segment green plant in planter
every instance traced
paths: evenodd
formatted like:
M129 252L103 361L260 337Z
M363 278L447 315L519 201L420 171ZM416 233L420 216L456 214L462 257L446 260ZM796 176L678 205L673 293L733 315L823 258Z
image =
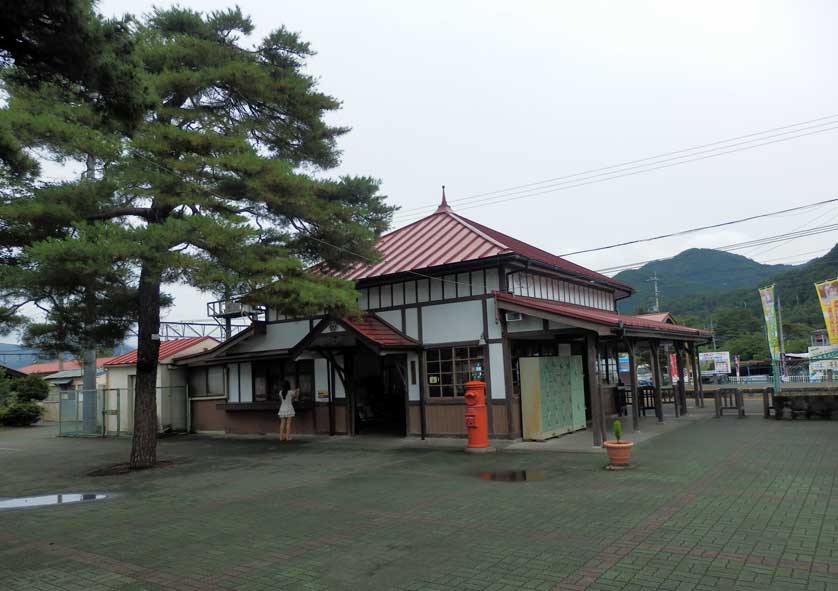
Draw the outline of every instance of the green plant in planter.
M613 432L615 437L618 442L621 440L622 432L622 425L620 420L616 419L613 423Z

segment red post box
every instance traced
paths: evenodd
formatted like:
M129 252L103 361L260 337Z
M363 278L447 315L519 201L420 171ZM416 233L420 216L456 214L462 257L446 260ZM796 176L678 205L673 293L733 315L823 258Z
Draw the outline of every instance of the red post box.
M485 397L485 382L474 380L466 383L464 397L466 406L465 417L465 422L468 438L467 450L485 449L489 447L488 434L488 424L487 411Z

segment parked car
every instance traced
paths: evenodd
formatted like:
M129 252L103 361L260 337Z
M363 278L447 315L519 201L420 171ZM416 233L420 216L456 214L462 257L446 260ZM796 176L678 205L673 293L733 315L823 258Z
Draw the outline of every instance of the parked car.
M648 386L653 386L653 378L651 372L644 372L638 371L637 375L638 385L639 387Z

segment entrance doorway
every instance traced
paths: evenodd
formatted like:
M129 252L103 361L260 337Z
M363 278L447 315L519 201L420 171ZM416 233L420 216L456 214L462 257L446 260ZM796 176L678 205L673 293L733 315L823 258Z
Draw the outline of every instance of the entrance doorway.
M356 434L368 434L402 436L407 434L406 408L405 355L393 355L379 356L372 352L364 351L355 356L353 368L355 377L353 390Z

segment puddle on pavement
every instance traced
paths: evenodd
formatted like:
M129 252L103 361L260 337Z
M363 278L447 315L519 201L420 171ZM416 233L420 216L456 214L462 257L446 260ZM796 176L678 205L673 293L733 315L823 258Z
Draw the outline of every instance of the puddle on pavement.
M532 481L541 481L545 479L545 470L497 470L499 471L482 472L478 475L481 479L489 481L519 482Z
M70 493L66 494L60 494L0 499L0 511L5 510L58 505L100 500L107 498L109 495L101 493Z

